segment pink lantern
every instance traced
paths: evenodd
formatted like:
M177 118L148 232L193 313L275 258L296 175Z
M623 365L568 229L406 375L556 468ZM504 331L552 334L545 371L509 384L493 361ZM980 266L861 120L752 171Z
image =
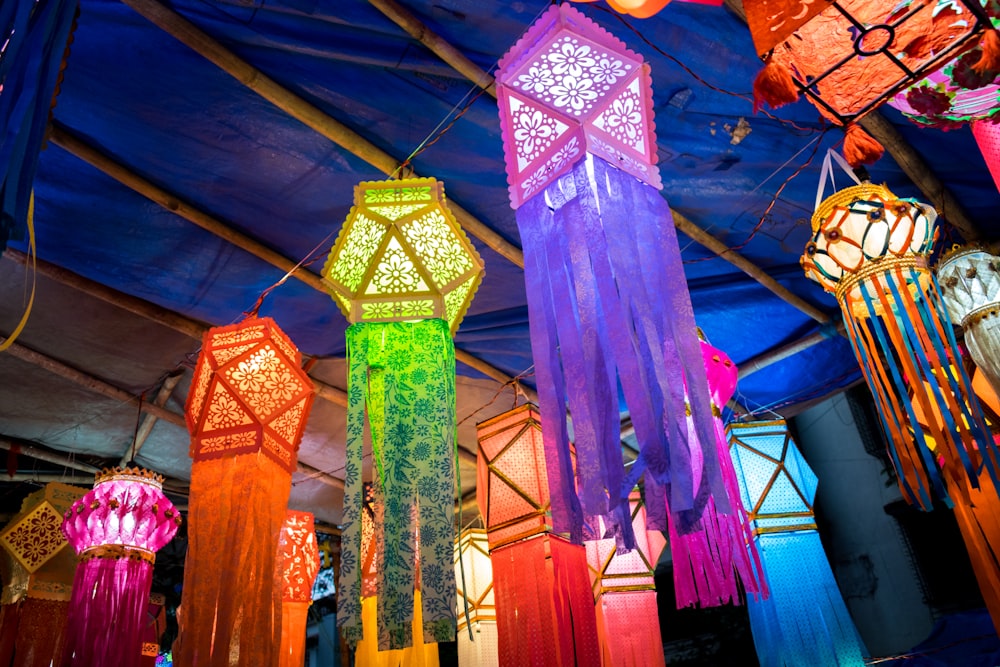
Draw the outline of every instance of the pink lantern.
M172 539L181 521L180 515L162 491L162 475L138 468L115 468L97 473L94 488L71 506L64 516L62 531L81 559L76 571L67 623L67 641L61 665L65 667L138 667L141 658L146 611L149 601L156 552Z

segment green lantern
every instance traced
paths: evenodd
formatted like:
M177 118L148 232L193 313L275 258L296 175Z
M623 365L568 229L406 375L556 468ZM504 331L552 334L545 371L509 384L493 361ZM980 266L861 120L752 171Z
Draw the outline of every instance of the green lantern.
M405 648L413 643L414 592L419 581L424 643L454 640L456 587L453 572L453 504L456 443L454 334L483 276L483 262L446 206L443 186L433 178L361 183L355 190L355 203L323 271L324 279L351 324L347 331L348 395L347 457L342 534L342 566L338 596L338 621L345 639L353 646L362 636L361 589L361 544L364 438L366 422L371 436L377 496L383 499L384 516L375 526L378 547L377 586L379 650Z

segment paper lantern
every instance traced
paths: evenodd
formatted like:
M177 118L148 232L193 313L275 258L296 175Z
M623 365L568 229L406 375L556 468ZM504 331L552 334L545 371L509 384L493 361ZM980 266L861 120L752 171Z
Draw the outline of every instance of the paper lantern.
M155 667L160 650L160 638L166 628L165 610L166 598L162 593L152 593L149 598L144 620L143 639L140 663L141 667Z
M361 575L357 567L361 551L362 466L365 423L370 427L379 496L385 499L384 521L376 524L377 543L386 545L378 569L378 621L385 624L389 649L405 648L413 643L414 594L419 561L424 643L454 640L455 624L451 554L454 542L451 511L455 463L455 356L452 338L484 274L482 261L445 205L443 187L433 179L405 179L363 183L355 188L355 203L322 272L334 297L352 323L347 332L349 398L346 473L342 545L345 555L338 598L338 622L345 640L352 646L363 637Z
M981 247L968 246L959 248L942 256L935 268L941 292L942 302L952 323L961 326L964 332L964 341L971 357L993 388L994 393L1000 392L1000 258Z
M617 12L639 18L650 18L663 9L672 0L607 0L608 5ZM679 1L719 6L723 3L723 0L681 0ZM576 2L595 2L599 0L572 0Z
M637 489L629 497L633 527L636 537L636 549L618 554L614 538L585 541L587 558L594 584L598 629L604 665L657 667L665 665L658 615L654 579L655 566L666 541L660 531L646 531L645 509Z
M282 625L278 667L302 667L305 663L306 628L309 608L312 602L312 589L320 564L318 547L314 527L314 518L312 513L288 510L278 543L277 571L282 589L281 621Z
M604 516L621 536L622 548L633 546L627 498L637 479L626 479L621 456L618 386L620 382L641 452L631 472L658 479L656 504L664 504L668 479L671 512L700 511L707 495L725 493L713 456L703 456L705 493L692 478L691 447L714 453L709 395L675 231L668 204L659 194L649 68L619 40L565 3L546 10L501 60L496 78L510 193L524 250L531 341L542 415L553 529L580 543L585 521ZM566 421L566 405L572 413L579 485L575 486ZM689 440L684 393L685 383L694 397L691 408L698 440Z
M370 667L437 667L439 663L437 643L424 643L421 597L419 586L413 593L411 627L412 645L399 649L391 649L388 625L379 621L378 587L380 557L384 552L384 533L376 530L376 525L384 521L384 501L376 484L366 483L363 487L364 498L361 511L362 535L361 556L362 570L362 637L357 642L355 653L355 664Z
M18 514L13 517L0 534L2 566L0 577L5 586L0 600L0 665L14 664L25 667L46 667L52 663L59 664L65 640L65 627L77 559L62 533L61 527L63 514L73 503L86 493L85 489L56 482L52 482L25 497Z
M462 531L455 548L455 576L458 583L458 612L457 644L459 665L471 667L487 667L499 665L499 652L495 597L493 587L493 578L487 533L484 529L469 528Z
M181 517L162 490L162 476L140 468L111 468L95 475L95 487L66 510L61 529L81 559L76 571L67 623L67 638L61 664L65 667L103 667L114 664L123 667L138 667L141 661L146 609L150 594L155 554L172 539L181 522Z
M989 121L972 122L972 129L974 136L996 186L1000 191L1000 127Z
M936 235L936 212L928 205L895 197L887 187L865 183L842 190L822 201L812 217L813 236L801 260L806 275L837 296L855 353L875 400L903 494L909 502L931 510L931 490L943 498L948 497L935 458L942 456L943 466L957 473L963 470L974 486L978 484L979 470L972 457L977 450L996 483L996 450L977 400L971 390L950 324L939 315L940 291L926 262ZM934 405L945 416L941 423L922 427L914 417L914 404L928 415ZM924 444L928 436L938 444L934 454Z
M276 664L281 634L281 591L274 581L279 533L285 520L292 473L297 467L297 451L315 395L312 381L302 369L299 350L271 319L252 317L233 325L207 330L186 404L186 418L191 437L192 470L190 491L188 544L183 587L184 612L179 619L179 635L173 651L179 664L203 666Z
M600 658L593 598L587 573L585 548L552 533L545 514L549 504L544 442L537 407L525 404L477 425L479 443L477 495L482 515L485 519L493 573L500 665L513 667L525 664L555 666L570 664L599 666Z
M784 420L729 423L727 430L744 506L748 509L755 541L760 554L770 593L767 599L748 597L747 604L756 651L761 665L837 665L841 667L862 667L867 652L857 632L838 588L818 534L813 509L817 478L799 452Z
M384 322L434 318L447 320L452 335L456 331L482 279L484 264L447 206L443 184L432 178L408 179L361 183L355 189L355 202L323 270L323 276L335 300L350 322Z

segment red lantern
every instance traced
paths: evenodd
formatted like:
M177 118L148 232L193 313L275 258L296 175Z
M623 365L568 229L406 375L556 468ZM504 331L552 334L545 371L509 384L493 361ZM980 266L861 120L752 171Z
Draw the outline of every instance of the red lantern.
M488 533L493 571L500 665L600 665L600 659L593 599L588 578L585 549L549 531L549 496L539 414L534 405L526 404L478 425L479 452L477 493Z
M281 591L274 577L279 535L284 520L298 448L314 396L313 383L301 368L301 354L271 318L251 318L234 325L211 329L206 333L186 406L186 417L191 436L192 473L189 512L190 525L179 636L174 651L177 663L210 667L216 665L277 664L281 638Z

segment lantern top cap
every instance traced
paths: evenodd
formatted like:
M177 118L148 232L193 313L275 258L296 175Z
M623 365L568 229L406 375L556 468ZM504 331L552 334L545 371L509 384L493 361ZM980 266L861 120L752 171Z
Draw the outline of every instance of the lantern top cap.
M499 423L510 421L513 417L525 412L523 421L535 420L539 421L539 410L538 406L530 402L526 402L521 405L492 417L477 424L477 430L485 429Z
M586 38L633 61L642 62L643 58L632 50L621 40L571 5L565 3L552 6L541 15L522 35L498 62L497 73L498 82L504 82L504 73L512 73L516 69L542 45L550 41L549 37L563 29Z
M847 206L856 201L863 201L873 196L885 201L900 200L884 185L873 184L865 182L857 185L842 189L830 195L818 205L811 218L812 232L817 233L827 217L832 213L835 208Z
M162 475L153 471L137 467L132 468L115 466L114 468L106 468L95 474L95 486L103 483L117 481L124 481L142 483L152 486L157 489L162 489L162 485L164 478Z
M981 243L975 242L964 244L956 244L941 253L935 266L935 271L942 267L947 263L955 261L965 256L980 253L990 255L996 254Z
M203 345L226 345L238 342L247 342L253 340L263 340L270 337L279 337L288 343L287 353L294 352L294 363L301 363L301 355L297 347L292 343L290 338L271 317L260 317L253 315L232 324L209 328L204 334ZM256 334L250 331L256 327ZM238 336L230 336L239 331Z

